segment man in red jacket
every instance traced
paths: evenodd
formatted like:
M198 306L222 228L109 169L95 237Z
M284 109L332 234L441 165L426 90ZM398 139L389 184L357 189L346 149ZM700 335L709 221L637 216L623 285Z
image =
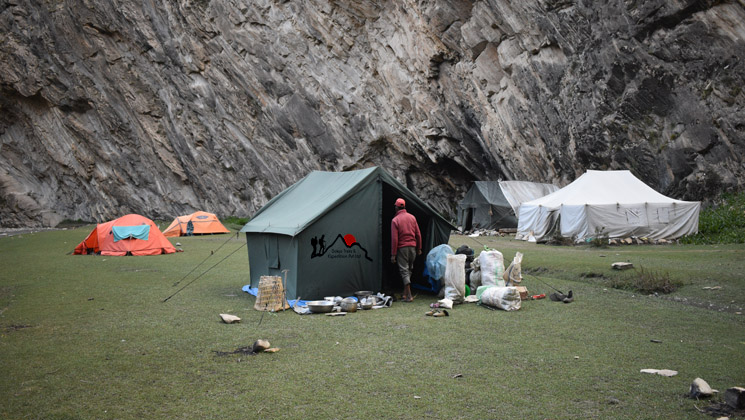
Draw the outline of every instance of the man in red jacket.
M404 285L404 289L402 299L406 302L414 301L411 293L410 282L416 256L422 254L422 240L420 231L415 216L407 212L405 208L405 202L402 198L398 198L395 203L396 213L391 223L391 262L398 264L399 271Z

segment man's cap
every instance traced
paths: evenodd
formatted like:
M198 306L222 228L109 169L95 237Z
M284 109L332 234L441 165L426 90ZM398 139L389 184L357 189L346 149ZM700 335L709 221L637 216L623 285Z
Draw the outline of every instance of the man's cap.
M405 206L405 202L402 198L398 198L395 203L395 206L398 207L404 208Z

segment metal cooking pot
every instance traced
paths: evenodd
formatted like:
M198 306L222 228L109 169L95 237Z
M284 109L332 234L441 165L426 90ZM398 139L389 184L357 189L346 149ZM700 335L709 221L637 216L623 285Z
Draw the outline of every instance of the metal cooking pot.
M345 312L356 312L357 310L357 303L354 299L348 298L344 298L341 302L340 306L342 311Z

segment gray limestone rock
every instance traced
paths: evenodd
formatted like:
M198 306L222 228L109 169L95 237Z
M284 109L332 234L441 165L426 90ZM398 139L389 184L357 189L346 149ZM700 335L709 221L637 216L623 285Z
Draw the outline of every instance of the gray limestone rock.
M339 171L381 165L441 213L454 217L455 207L473 180L515 179L566 185L588 169L629 169L659 192L681 199L701 200L745 186L745 79L745 6L742 1L612 1L603 3L545 0L431 0L287 1L185 0L174 2L83 1L43 2L16 0L0 5L0 217L0 227L53 226L63 220L104 221L133 211L163 221L197 209L227 215L250 216L273 196L313 170Z

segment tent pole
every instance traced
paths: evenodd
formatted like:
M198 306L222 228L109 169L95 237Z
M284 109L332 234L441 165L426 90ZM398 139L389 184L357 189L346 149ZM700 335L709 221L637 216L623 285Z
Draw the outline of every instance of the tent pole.
M283 269L282 272L284 276L283 281L283 293L282 297L283 297L282 307L282 311L286 310L285 309L285 305L288 302L286 296L287 291L286 284L287 273L290 269Z

